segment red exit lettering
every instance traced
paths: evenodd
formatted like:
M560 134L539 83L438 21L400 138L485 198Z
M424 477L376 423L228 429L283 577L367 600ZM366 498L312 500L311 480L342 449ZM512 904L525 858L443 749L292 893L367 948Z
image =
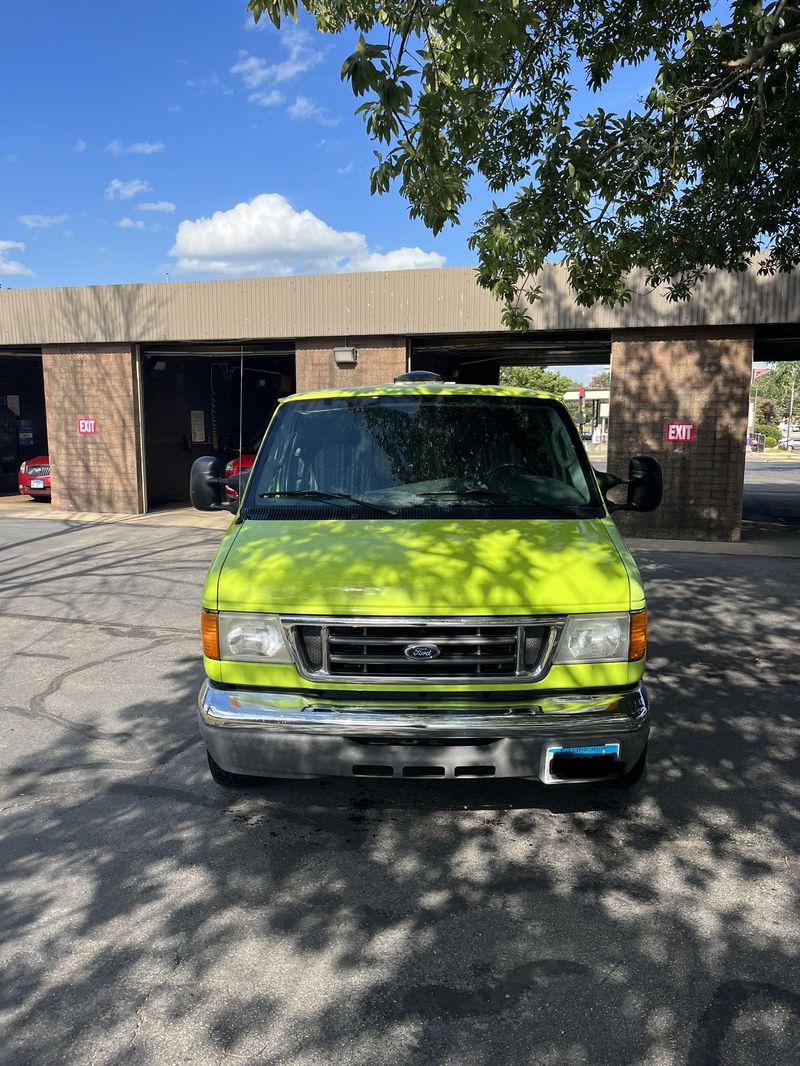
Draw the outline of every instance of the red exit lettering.
M78 434L97 434L97 423L95 419L91 418L78 418Z
M667 442L692 443L694 438L695 427L693 423L682 423L672 422L667 424L666 436Z

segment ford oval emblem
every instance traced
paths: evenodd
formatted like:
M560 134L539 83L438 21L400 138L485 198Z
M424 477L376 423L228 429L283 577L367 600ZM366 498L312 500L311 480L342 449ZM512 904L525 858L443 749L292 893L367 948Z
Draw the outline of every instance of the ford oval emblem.
M404 652L405 657L410 660L428 661L436 659L441 655L439 647L434 644L412 644L405 647Z

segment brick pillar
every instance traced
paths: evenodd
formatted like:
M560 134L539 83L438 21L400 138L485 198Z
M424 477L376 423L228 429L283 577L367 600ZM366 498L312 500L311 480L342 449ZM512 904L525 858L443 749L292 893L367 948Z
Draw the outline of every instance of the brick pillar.
M42 349L49 452L52 470L52 504L55 509L120 513L140 513L144 512L140 455L140 435L133 348L128 344L47 345ZM96 419L97 434L84 435L77 432L80 418Z
M649 514L618 513L615 517L623 533L645 537L729 541L740 540L749 389L753 354L753 331L749 329L700 327L691 330L623 331L612 336L612 368L608 460L607 470L625 477L629 458L638 452L653 455L661 462L664 476L664 498L660 508ZM667 422L694 423L693 443L667 443L666 435Z
M314 339L296 340L296 389L300 392L322 388L341 387L356 385L373 385L389 383L406 370L406 343L404 337L373 337L363 340L348 338L346 343L357 348L357 366L337 368L332 352L334 345L330 340Z

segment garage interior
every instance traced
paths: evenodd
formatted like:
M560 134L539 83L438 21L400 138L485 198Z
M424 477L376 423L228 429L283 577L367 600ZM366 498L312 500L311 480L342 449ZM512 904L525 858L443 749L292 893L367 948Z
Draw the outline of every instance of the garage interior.
M18 493L17 473L20 465L25 460L48 453L46 413L41 353L38 348L0 351L0 494Z
M147 510L189 503L189 473L196 457L212 454L226 463L239 455L240 442L243 455L255 452L279 399L296 391L294 345L248 344L164 345L141 348L141 385L147 500Z
M611 332L594 330L583 333L573 331L568 334L535 332L473 337L465 336L414 337L410 341L410 369L433 371L443 376L445 380L473 384L498 384L500 367L522 365L552 366L561 369L571 366L600 364L609 365L611 360Z

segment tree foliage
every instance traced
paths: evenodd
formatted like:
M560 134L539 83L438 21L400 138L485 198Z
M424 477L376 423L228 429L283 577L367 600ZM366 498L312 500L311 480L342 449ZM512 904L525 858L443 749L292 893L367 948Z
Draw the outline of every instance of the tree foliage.
M548 392L562 398L565 392L579 388L579 383L567 375L543 366L509 366L500 368L500 383L502 384Z
M760 377L755 380L751 389L751 398L756 399L758 417L764 417L766 422L777 421L787 416L789 412L793 377L795 385L795 399L793 411L793 418L796 422L800 416L800 361L788 361L775 364L769 374ZM765 404L771 404L772 408L771 416L765 408Z
M550 393L562 400L566 392L579 389L579 382L560 372L541 366L508 366L500 368L500 383ZM565 404L573 420L577 421L579 410L579 404L573 400Z
M711 267L743 271L756 255L763 273L792 270L800 261L800 93L797 86L800 9L783 0L733 0L548 0L544 3L505 0L301 0L320 31L333 34L351 28L359 35L341 70L361 105L367 132L377 146L371 191L381 193L397 182L410 210L434 232L459 221L473 180L481 180L498 200L479 220L469 242L477 255L479 281L506 304L506 324L525 328L527 301L539 297L536 279L545 261L563 259L578 303L616 305L630 299L629 273L639 267L652 288L664 285L669 299L686 299ZM652 59L657 73L648 92L618 113L603 106L602 91L617 72ZM256 21L265 14L278 28L284 18L297 19L299 0L248 0ZM575 94L588 88L598 103L584 114L576 110Z
M611 381L611 370L608 367L592 376L588 387L595 389L609 389Z

